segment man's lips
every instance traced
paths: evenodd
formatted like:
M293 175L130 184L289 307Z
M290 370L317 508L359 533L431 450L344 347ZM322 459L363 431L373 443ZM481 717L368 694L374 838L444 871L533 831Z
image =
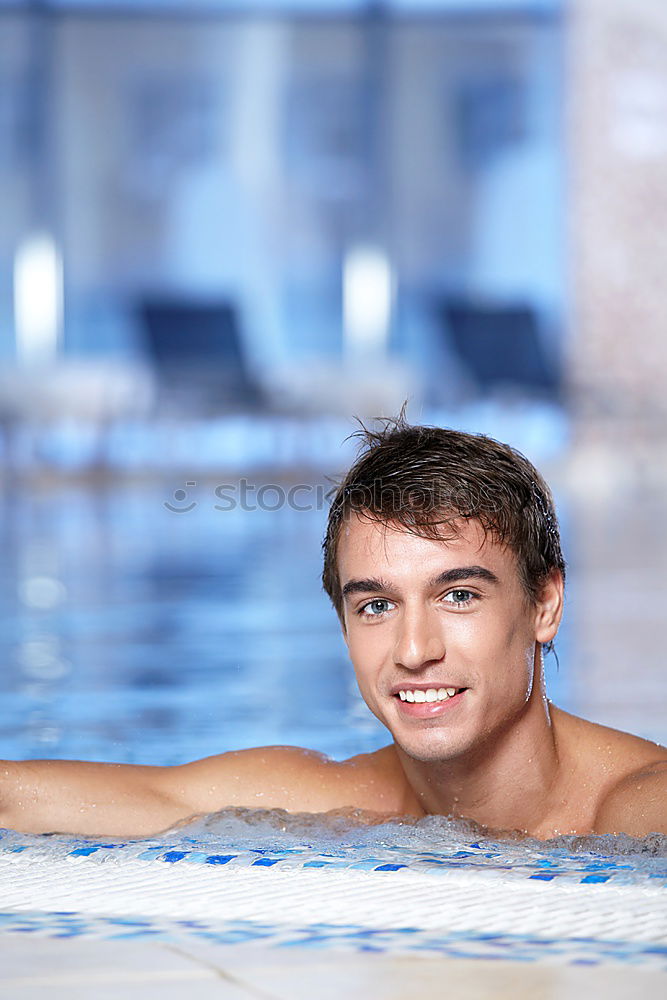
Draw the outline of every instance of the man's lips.
M425 691L434 688L434 684L427 687L421 686L399 687L394 696L399 714L408 717L418 719L429 719L441 716L445 716L451 712L455 712L457 708L464 702L467 688L453 685L443 685L439 687L456 687L456 693L442 700L428 701L408 701L400 698L398 691Z

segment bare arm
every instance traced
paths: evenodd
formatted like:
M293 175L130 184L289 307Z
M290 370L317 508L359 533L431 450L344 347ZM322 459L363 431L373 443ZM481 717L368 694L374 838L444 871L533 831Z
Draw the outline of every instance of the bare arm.
M97 835L144 835L167 827L185 815L169 794L164 772L171 769L113 764L52 760L0 762L0 826L29 833L62 832Z
M595 818L594 834L611 834L624 833L634 836L644 836L650 833L660 833L667 834L667 761L663 760L634 772L615 785L602 801Z
M158 767L66 761L0 761L0 826L28 833L55 832L124 837L145 836L159 832L192 815L217 811L227 806L266 808L279 807L296 811L321 811L349 804L339 766L318 753L291 747L269 747L224 754L173 767Z

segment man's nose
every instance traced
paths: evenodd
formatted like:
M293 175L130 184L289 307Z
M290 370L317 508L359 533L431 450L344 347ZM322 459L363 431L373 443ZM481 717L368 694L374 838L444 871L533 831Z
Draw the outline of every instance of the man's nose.
M445 645L441 623L436 612L425 609L406 609L398 625L398 633L394 653L395 663L408 669L418 669L430 662L443 660L445 653Z

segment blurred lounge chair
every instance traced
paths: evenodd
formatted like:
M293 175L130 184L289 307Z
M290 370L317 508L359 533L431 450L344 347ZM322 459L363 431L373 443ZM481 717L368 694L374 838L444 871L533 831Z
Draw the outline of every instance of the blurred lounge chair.
M138 307L149 361L153 365L158 383L158 404L161 409L196 415L210 415L232 410L257 408L261 401L260 392L247 367L242 346L237 310L232 304L222 301L205 302L196 300L157 297L142 300Z
M463 368L481 393L487 394L501 388L509 388L521 393L558 398L561 386L561 373L556 359L548 356L540 334L536 310L525 304L489 305L450 297L438 306L441 320L447 331L449 344Z

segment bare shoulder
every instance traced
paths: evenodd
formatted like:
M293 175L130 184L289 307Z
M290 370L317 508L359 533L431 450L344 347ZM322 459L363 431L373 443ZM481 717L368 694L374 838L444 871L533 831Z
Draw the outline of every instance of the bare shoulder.
M613 833L625 833L635 836L644 836L650 833L658 833L667 834L667 760L663 759L647 765L625 776L612 787L602 799L595 818L593 832L598 834Z
M569 754L575 756L590 771L602 770L610 783L644 767L660 761L667 761L667 747L632 734L580 718L551 705L551 715L557 741Z
M394 745L392 744L370 753L358 755L340 763L344 782L358 801L360 807L377 812L394 815L423 815L423 810L408 782Z
M568 757L575 762L573 770L577 776L577 784L582 788L593 805L593 833L627 833L638 837L653 832L667 832L667 748L632 734L587 721L552 707L552 717L557 738Z
M319 812L348 807L382 811L386 766L372 754L362 755L343 761L336 761L317 751L291 746L269 746L225 753L169 769L169 793L187 803L192 812L204 813L216 811L231 805L252 808L281 808L294 812Z

